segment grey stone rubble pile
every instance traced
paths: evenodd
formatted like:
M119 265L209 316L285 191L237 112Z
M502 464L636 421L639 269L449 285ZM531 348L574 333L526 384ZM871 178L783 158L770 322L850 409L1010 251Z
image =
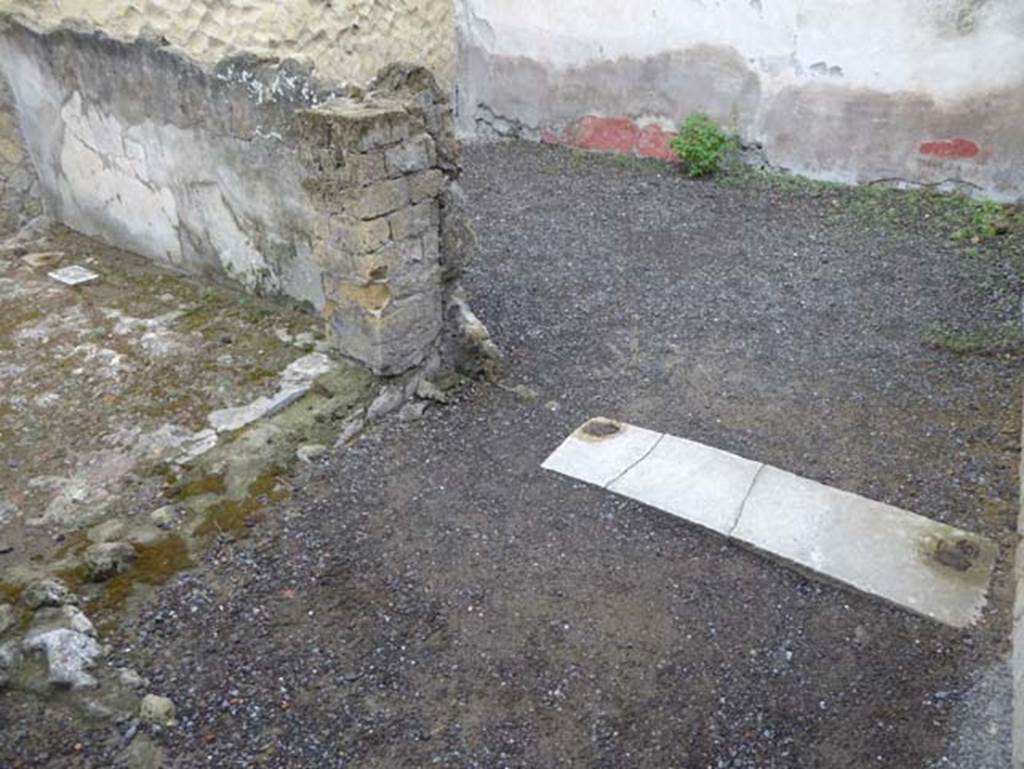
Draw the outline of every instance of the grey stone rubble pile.
M55 579L42 579L28 585L21 598L22 605L34 612L27 634L21 640L11 639L0 645L0 686L7 686L15 669L26 655L36 652L42 653L46 659L49 684L74 689L95 688L97 680L89 673L103 653L103 649L96 640L94 627L90 621L76 606L77 598L63 583ZM0 629L0 635L12 629L13 622ZM6 606L3 615L13 615L13 607Z
M21 610L32 614L26 631L18 631L17 608L9 604L0 604L0 693L9 686L35 688L38 684L26 683L25 675L35 676L33 667L26 665L20 679L15 679L20 668L35 654L41 655L46 664L46 684L53 689L84 693L83 707L91 717L109 719L117 718L119 723L132 719L132 712L115 712L94 697L93 690L112 686L130 694L130 701L139 702L138 721L162 728L176 725L174 702L165 697L148 692L140 701L136 698L149 686L149 681L130 668L121 668L102 673L101 662L109 651L99 642L94 625L77 605L77 597L62 581L52 578L43 578L27 585L19 601Z

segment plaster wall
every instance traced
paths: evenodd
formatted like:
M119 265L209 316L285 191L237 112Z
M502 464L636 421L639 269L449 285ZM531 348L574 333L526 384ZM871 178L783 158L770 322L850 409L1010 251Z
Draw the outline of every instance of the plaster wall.
M265 62L246 55L206 65L151 37L125 43L101 31L67 27L42 32L10 20L0 28L0 68L10 88L8 115L15 116L48 213L71 228L187 272L229 280L256 294L288 298L323 315L334 349L383 375L397 375L442 356L453 365L470 369L488 349L486 333L478 330L458 287L461 268L476 246L457 185L459 170L450 102L427 69L398 63L385 68L363 89L323 81L295 60Z
M47 211L56 219L81 232L189 272L226 276L254 293L287 296L319 310L324 302L319 276L310 266L314 209L304 188L291 124L294 110L330 97L331 92L314 84L299 70L260 67L247 60L230 61L216 71L199 67L185 57L150 43L123 44L100 33L82 33L66 30L40 34L12 23L0 35L0 66L10 86L26 150L34 165Z
M816 0L642 0L632 3L522 0L514 4L496 0L456 0L459 129L462 133L512 135L649 154L663 154L671 128L692 111L703 111L740 133L745 142L761 144L770 163L819 178L853 183L887 179L961 187L1003 199L1018 199L1024 192L1024 5L1017 0L833 0L825 4ZM606 124L606 118L624 119L630 123Z
M433 71L442 83L449 83L453 70L452 0L141 0L0 0L0 12L13 14L40 30L54 29L76 19L127 42L145 34L163 39L199 61L214 62L239 53L284 59L289 58L312 63L321 77L354 84L366 84L382 66L398 61L422 65Z

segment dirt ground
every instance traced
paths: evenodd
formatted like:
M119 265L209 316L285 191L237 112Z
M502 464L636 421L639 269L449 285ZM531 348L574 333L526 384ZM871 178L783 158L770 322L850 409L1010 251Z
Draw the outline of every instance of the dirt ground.
M513 143L469 148L465 183L483 252L468 279L475 307L506 354L500 381L467 387L455 403L413 424L390 420L293 477L293 493L243 540L215 543L196 567L166 584L137 618L128 617L106 637L113 661L145 672L155 690L176 702L178 725L169 729L85 719L57 701L0 699L0 765L69 767L152 766L197 767L570 767L1002 769L1009 765L1008 568L1015 522L1022 362L1019 323L1023 236L1018 226L986 228L985 212L954 200L913 193L842 189L752 173L696 182L667 166ZM803 575L656 511L541 470L540 463L573 428L595 414L614 417L709 444L984 534L1003 544L1000 567L983 620L958 632Z

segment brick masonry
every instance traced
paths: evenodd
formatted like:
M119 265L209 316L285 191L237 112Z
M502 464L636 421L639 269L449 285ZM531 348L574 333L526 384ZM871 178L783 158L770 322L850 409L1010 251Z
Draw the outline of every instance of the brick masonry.
M0 76L0 234L10 233L43 211L36 173L23 141L12 102L10 89L5 79Z
M317 210L312 257L322 277L325 302L323 310L330 339L338 351L383 375L395 375L424 363L429 355L457 337L477 345L464 327L476 320L463 312L456 285L464 262L471 257L476 243L461 203L458 181L457 147L448 103L423 71L395 69L379 78L379 87L362 96L339 98L297 114L300 159L306 171L305 185Z

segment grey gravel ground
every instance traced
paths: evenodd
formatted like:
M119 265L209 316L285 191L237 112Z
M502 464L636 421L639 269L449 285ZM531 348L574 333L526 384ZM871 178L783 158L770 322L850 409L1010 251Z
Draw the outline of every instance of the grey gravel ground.
M296 496L241 542L213 549L203 567L178 579L113 642L115 657L138 668L177 705L179 726L156 735L175 767L543 767L1001 769L1009 765L1006 565L1016 499L1020 355L957 356L923 342L935 323L970 328L1017 321L1020 282L1002 243L969 257L940 221L885 222L862 210L856 192L690 181L665 166L586 157L539 145L471 147L465 177L483 250L470 280L477 308L508 356L500 385L475 384L420 423L388 423L296 478ZM852 592L823 584L640 505L539 470L540 461L580 422L599 413L691 438L992 536L1004 543L1002 568L984 621L970 632L952 631ZM72 724L59 706L20 705L8 711L0 738L0 766L109 766L133 727Z

